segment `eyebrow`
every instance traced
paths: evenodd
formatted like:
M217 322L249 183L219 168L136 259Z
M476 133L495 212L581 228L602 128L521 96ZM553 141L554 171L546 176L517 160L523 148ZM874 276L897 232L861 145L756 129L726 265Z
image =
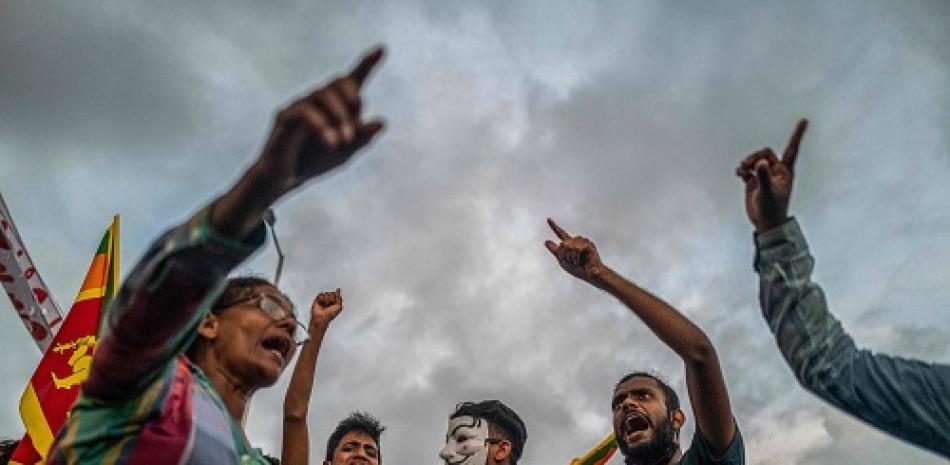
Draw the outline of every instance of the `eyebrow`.
M374 449L374 450L378 447L374 444L370 443L364 443L356 440L352 440L345 443L342 445L347 446L368 447Z
M644 393L654 395L656 394L656 391L648 387L636 387L620 391L615 393L612 398L612 403L615 403L623 397L629 394L642 394Z
M475 428L478 424L480 419L474 418L471 424L460 424L455 426L450 433L450 435L454 435L459 429L464 428Z

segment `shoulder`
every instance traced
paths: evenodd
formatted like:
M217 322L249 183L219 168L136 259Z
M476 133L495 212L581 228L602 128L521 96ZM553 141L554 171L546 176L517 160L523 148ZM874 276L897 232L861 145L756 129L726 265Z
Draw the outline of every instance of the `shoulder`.
M745 465L745 455L744 442L740 431L737 424L733 439L726 451L719 456L713 455L700 430L695 431L690 448L684 453L679 465Z

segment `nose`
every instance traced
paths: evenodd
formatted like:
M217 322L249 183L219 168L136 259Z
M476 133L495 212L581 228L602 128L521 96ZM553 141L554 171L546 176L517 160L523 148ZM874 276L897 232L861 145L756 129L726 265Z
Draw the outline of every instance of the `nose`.
M439 456L443 461L448 462L450 461L452 457L452 453L447 443L442 449L439 454Z
M621 410L625 413L634 410L642 410L639 403L631 396L626 396L621 403Z

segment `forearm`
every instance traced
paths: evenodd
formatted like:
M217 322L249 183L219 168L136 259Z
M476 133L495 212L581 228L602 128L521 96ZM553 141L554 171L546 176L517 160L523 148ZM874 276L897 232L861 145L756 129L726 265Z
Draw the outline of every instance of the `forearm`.
M716 358L713 346L704 332L667 303L631 282L608 268L600 276L599 287L612 295L622 302L634 313L656 334L658 338L680 356L688 366L701 366Z
M263 215L276 201L280 197L281 193L272 177L267 175L259 163L254 163L235 183L231 188L214 203L209 220L210 227L224 236L237 240L241 240L246 237L260 225Z
M308 465L309 461L309 433L308 426L305 420L301 421L292 422L285 419L283 426L283 440L281 455L281 465Z
M763 314L778 343L780 349L799 381L807 388L827 398L826 385L846 370L857 349L838 321L828 311L824 295L820 287L810 280L814 263L796 223L788 220L783 226L756 236L757 250L756 267L760 275L760 302Z
M310 327L311 339L303 345L293 372L284 403L283 438L281 461L282 465L307 465L309 457L309 437L307 417L315 376L315 372L321 344L327 327L318 328Z
M760 299L763 313L787 362L802 385L830 403L896 436L950 457L950 367L902 359L859 349L837 320L829 312L823 291L811 278L814 262L797 222L791 220L779 228L758 236L756 240L758 248L757 267L760 274Z
M305 419L308 412L310 399L315 377L316 366L322 341L325 334L326 328L310 328L310 335L311 339L303 345L293 372L284 401L284 419Z
M168 232L154 243L128 276L108 312L104 333L96 349L90 377L84 387L86 393L98 399L120 399L137 393L137 389L151 380L176 355L182 351L193 336L189 330L198 322L219 291L220 285L231 269L239 264L263 242L263 229L259 229L250 240L242 243L224 238L209 226L207 207L180 226Z

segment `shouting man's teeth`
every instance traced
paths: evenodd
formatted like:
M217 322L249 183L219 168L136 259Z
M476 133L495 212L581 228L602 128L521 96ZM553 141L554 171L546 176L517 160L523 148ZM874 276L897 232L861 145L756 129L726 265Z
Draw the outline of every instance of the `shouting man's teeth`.
M629 434L645 430L649 427L649 421L645 417L638 415L631 415L626 418L624 422L624 426L625 432Z

